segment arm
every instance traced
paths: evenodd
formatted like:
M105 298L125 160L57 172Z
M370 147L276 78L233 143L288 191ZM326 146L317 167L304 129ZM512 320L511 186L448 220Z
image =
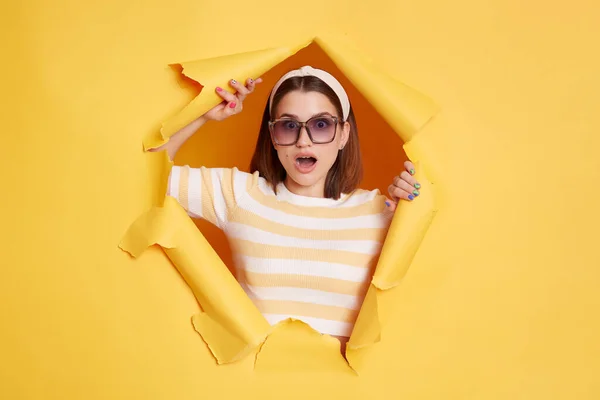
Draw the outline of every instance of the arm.
M159 151L166 150L170 160L173 160L176 154L179 149L198 129L204 125L207 121L206 117L203 115L192 122L174 134L169 139L166 143L159 147L154 149L150 149L150 151Z
M227 220L228 211L235 206L235 200L233 196L233 190L235 170L227 168L192 168L188 166L178 166L174 165L169 173L166 195L175 198L192 218L202 218L222 229ZM220 121L241 111L241 104L245 97L253 91L255 83L260 83L259 78L255 81L249 79L247 86L231 81L231 85L236 91L235 95L220 88L215 90L224 101L196 119L170 137L167 143L149 151L166 151L170 160L174 159L179 148L201 127L210 120Z

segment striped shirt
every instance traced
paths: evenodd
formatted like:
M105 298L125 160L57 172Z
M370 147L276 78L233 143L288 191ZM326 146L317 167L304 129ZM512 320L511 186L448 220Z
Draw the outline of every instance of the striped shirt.
M235 264L236 277L242 287L270 324L291 318L303 321L321 333L346 337L350 335L367 290L393 214L385 210L385 197L377 190L369 191L358 189L337 199L305 197L290 192L283 183L279 184L276 194L264 178L260 177L258 172L251 174L240 171L236 168L192 168L188 166L174 166L170 174L167 195L176 199L192 218L202 218L222 229L229 241Z

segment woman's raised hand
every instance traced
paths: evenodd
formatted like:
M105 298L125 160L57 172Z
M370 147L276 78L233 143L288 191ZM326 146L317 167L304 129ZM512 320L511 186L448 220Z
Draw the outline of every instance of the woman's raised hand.
M216 88L216 92L223 100L223 102L214 107L203 115L182 128L170 137L168 141L159 147L148 150L153 152L166 150L170 159L173 160L180 147L202 126L209 120L221 121L232 115L239 113L242 109L242 104L247 95L253 92L256 84L262 83L262 78L255 79L257 80L248 79L245 86L234 80L229 81L230 86L237 91L234 94L221 88Z
M229 82L230 87L236 90L234 94L222 88L218 87L215 89L216 93L224 100L222 102L204 114L204 118L207 120L221 121L233 115L240 113L243 107L243 102L247 96L253 92L256 85L262 82L261 77L255 80L248 78L245 85L232 79Z

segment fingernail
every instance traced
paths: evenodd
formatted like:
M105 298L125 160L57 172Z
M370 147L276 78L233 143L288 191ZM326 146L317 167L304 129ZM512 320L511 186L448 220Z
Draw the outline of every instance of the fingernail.
M390 207L388 206L392 205L387 201L385 201L386 206Z
M236 103L235 102L231 102L233 103L230 103L229 107L232 108L232 109L236 107Z
M218 87L215 89L220 92L221 90L222 92L222 88Z
M232 79L231 82L232 84L236 84L238 82L236 80Z
M411 193L408 197L410 201L411 199L411 202L414 198L414 197Z
M412 192L415 196L419 196L419 191L415 190Z
M414 175L415 174L415 170L414 169L410 169L410 171L409 171L411 175Z
M251 84L252 83L255 81L251 78L249 79Z
M418 183L415 183L414 187L417 189L420 189L421 187L422 186Z

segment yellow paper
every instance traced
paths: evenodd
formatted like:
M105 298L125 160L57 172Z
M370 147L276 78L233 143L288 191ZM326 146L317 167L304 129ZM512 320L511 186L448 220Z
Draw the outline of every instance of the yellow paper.
M184 75L202 84L207 90L203 89L199 95L183 109L171 118L164 122L161 130L160 137L152 136L145 141L144 146L146 150L156 148L165 143L172 135L224 100L213 91L217 87L232 91L228 83L232 78L244 83L249 78L257 78L264 74L268 69L289 57L305 45L293 47L284 47L261 50L238 54L229 55L213 58L181 63Z
M339 340L330 336L320 334L302 321L287 319L277 324L273 332L266 340L257 356L256 365L261 367L257 370L266 373L293 373L321 374L333 371L352 372L341 354ZM286 347L285 357L277 350Z
M196 286L194 292L205 311L204 303L210 299L211 310L194 318L194 325L220 363L238 360L257 348L268 335L265 323L237 283L231 277L226 267L198 232L194 232L194 225L179 212L177 222L164 219L166 215L171 215L176 207L170 199L163 209L154 209L140 218L128 232L120 247L136 256L144 248L155 243L162 245L177 268L185 271L186 275ZM397 285L408 268L424 237L434 215L431 187L421 169L421 164L416 162L417 179L422 185L422 195L413 203L400 202L395 215L368 293L348 345L349 359L358 360L357 351L364 351L380 339L380 329L377 290L385 290ZM317 37L315 41L391 125L402 138L412 138L433 116L438 109L429 98L405 85L390 78L339 38L330 35L325 39ZM238 54L182 64L184 74L205 86L211 87L224 82L230 77L258 76L292 54L291 48L300 49L305 45ZM167 138L220 101L217 95L203 91L185 109L163 125L162 137ZM205 292L206 288L219 291L219 296L214 298ZM207 267L219 273L214 276L202 272ZM358 370L362 367L358 361L350 361L353 369ZM247 309L249 314L241 313L237 309ZM158 175L163 179L169 175L164 172ZM185 234L185 242L189 246L180 246ZM173 254L172 247L178 247L177 252ZM218 278L228 276L226 281ZM160 144L156 142L148 148ZM202 254L211 254L208 258Z
M160 245L189 285L202 308L203 312L193 318L194 327L207 343L213 354L219 363L233 362L245 356L257 348L264 340L270 329L269 325L251 301L179 204L171 197L167 197L163 207L155 207L140 217L132 225L119 246L135 257L139 257L146 248L155 244Z
M315 42L322 48L379 113L405 142L409 142L414 135L438 112L438 107L431 98L403 83L396 80L381 70L377 63L369 61L354 48L341 38L330 35L315 37Z
M386 238L372 282L377 289L385 290L397 286L408 269L433 219L436 212L433 196L433 189L431 183L422 171L421 163L415 162L416 171L415 178L421 185L420 194L416 201L399 203Z
M433 192L431 184L422 171L422 164L416 161L415 166L417 172L415 176L416 180L421 183L420 195L416 201L410 202L399 202L385 241L368 293L362 306L347 348L347 357L352 368L359 371L363 368L362 357L362 352L367 351L369 346L378 342L381 338L380 313L378 305L378 293L382 290L387 290L397 286L409 268L416 253L427 232L436 212L433 200Z
M562 2L488 0L422 1L307 0L297 4L273 0L244 1L184 0L116 1L3 1L0 29L4 59L2 70L3 155L0 160L2 174L0 288L0 400L194 400L198 399L383 400L600 400L600 254L597 241L600 224L600 120L599 116L600 70L600 2L589 0ZM156 245L135 259L117 246L136 218L165 201L164 154L144 153L142 142L195 97L167 65L175 62L285 47L316 36L324 26L343 38L395 78L436 100L443 111L405 144L315 44L303 49L263 75L265 82L244 103L244 112L220 123L208 123L178 151L177 165L247 167L270 86L286 71L311 62L341 77L356 113L365 168L364 189L385 189L407 156L420 162L419 170L431 181L437 212L409 268L396 288L377 292L381 340L377 345L346 354L360 375L353 374L332 345L313 331L283 324L269 333L255 360L254 355L220 366L189 318L201 311L196 297L162 249ZM228 266L226 243L201 221L193 221ZM304 347L311 359L295 370L292 361Z

